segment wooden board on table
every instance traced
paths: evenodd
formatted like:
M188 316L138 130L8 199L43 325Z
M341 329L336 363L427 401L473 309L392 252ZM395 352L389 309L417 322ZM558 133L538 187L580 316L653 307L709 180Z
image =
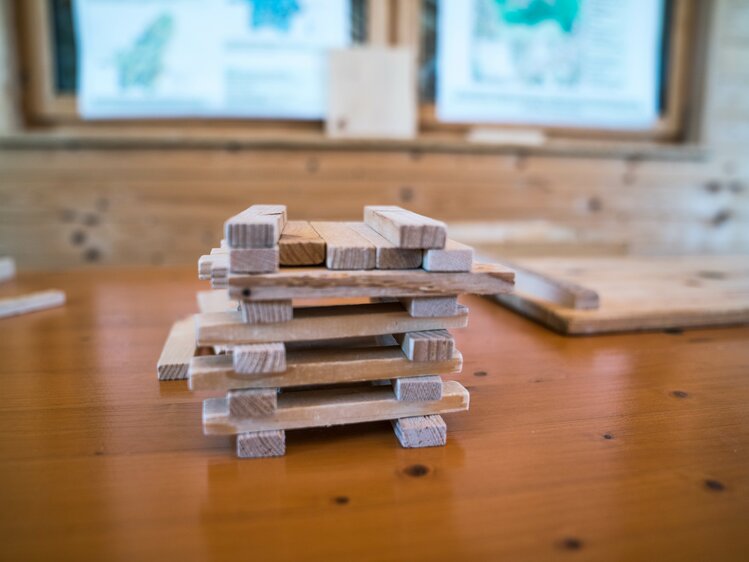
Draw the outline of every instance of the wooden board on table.
M483 294L494 294L511 291L515 272L498 264L475 263L471 272L432 273L421 269L409 270L372 270L334 271L319 267L295 268L283 268L278 273L247 275L230 274L228 280L230 297L257 300L292 299L297 298L394 297L445 296L464 293Z
M320 265L325 261L326 253L326 243L308 221L288 221L284 227L279 243L280 261L280 266L295 266Z
M284 342L377 335L463 327L467 325L468 309L460 305L457 316L416 318L410 316L399 303L376 304L347 305L301 308L296 311L293 319L287 322L270 324L248 324L243 322L239 312L206 313L197 315L197 338L200 345L265 343L270 342Z
M65 292L58 290L47 290L11 297L0 299L0 318L15 316L57 307L64 305L66 300Z
M195 321L194 316L190 316L174 323L166 340L157 364L157 375L159 380L183 380L187 378L190 361L195 354L196 349L195 338Z
M205 400L203 408L203 430L206 435L234 434L253 431L282 430L350 424L463 411L469 408L469 392L457 381L445 381L443 385L441 400L424 402L398 401L391 386L373 386L357 388L338 388L281 393L278 398L277 409L270 415L260 418L242 418L230 416L227 398L214 398Z
M410 361L398 345L343 348L287 349L286 371L278 373L255 374L248 376L235 372L231 355L210 355L194 357L190 362L189 375L190 389L196 391L225 391L236 388L280 388L311 385L344 383L391 379L397 377L410 377L426 375L445 375L458 373L462 370L463 357L456 349L448 360L426 362Z
M569 304L557 303L523 291L523 286L518 285L516 294L495 296L497 300L507 307L536 320L559 332L570 334L593 334L597 333L727 325L749 322L749 256L690 256L684 257L549 258L537 258L516 260L523 269L544 275L547 279L558 279L564 284L580 285L597 293L600 301L597 309L575 309Z

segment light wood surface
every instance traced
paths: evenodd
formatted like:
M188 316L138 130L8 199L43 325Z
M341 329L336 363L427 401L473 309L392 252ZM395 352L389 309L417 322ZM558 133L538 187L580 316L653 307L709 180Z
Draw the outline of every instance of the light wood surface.
M471 391L471 411L443 416L450 430L446 448L401 449L388 422L287 433L287 456L248 462L235 458L232 439L202 435L200 401L184 381L158 382L152 371L172 322L196 311L195 293L204 289L191 264L181 269L136 268L32 275L21 271L17 280L0 285L0 297L57 286L68 294L67 306L0 322L0 379L2 386L0 448L0 559L5 560L378 560L584 560L743 561L749 548L746 522L749 517L749 377L749 326L566 339L481 297L461 297L471 311L469 328L455 331L456 344L465 356L464 372L456 377Z
M278 246L270 248L234 248L229 251L229 265L230 271L238 273L265 273L277 271L279 267L279 251Z
M0 299L0 319L44 310L65 305L66 299L65 292L58 290L47 290L31 293L12 296Z
M286 350L283 343L277 342L275 343L267 343L243 345L234 346L231 353L233 370L237 373L245 375L265 373L274 373L283 372L287 369L286 356Z
M500 302L559 331L572 334L588 334L605 332L728 325L739 323L749 323L749 256L694 256L689 257L553 258L535 258L518 261L523 268L539 273L548 279L559 279L558 284L566 287L582 286L585 290L575 290L577 295L593 292L598 295L600 302L597 309L572 308L576 301L561 304L547 299L557 294L540 292L528 295L519 285L517 294L496 296Z
M326 253L325 242L308 221L288 221L284 227L279 243L280 257L280 265L287 266L319 265L325 261Z
M395 245L401 248L423 249L436 248L443 248L446 241L446 225L442 222L413 212L400 207L387 205L381 206L367 205L364 209L364 222Z
M286 205L279 205L257 204L228 219L224 226L224 234L229 248L266 248L275 246L278 242L287 219Z
M423 257L423 268L428 271L437 272L451 272L470 271L472 267L474 251L471 247L456 241L448 239L444 248L425 250Z
M393 428L397 439L403 448L416 448L442 446L446 444L447 438L447 427L442 417L438 415L429 415L404 418L392 421Z
M170 329L165 341L159 358L157 362L157 379L162 380L180 380L187 379L190 362L195 355L196 350L195 317L192 315L175 322Z
M373 269L376 264L376 247L343 222L313 221L311 225L323 239L326 245L326 257L325 264L328 269L346 270Z
M15 277L16 271L15 261L9 257L0 257L0 282L9 280Z
M230 297L261 300L312 298L440 296L454 295L460 293L493 294L511 291L515 273L501 265L476 263L471 272L446 273L427 272L423 270L368 270L332 271L325 268L286 268L275 274L231 275L228 280Z
M239 301L239 310L241 314L242 321L249 324L256 324L286 322L293 318L293 302L289 299L283 300L259 301Z
M420 268L422 261L422 251L418 249L408 249L400 248L383 237L367 225L361 222L348 222L347 225L375 246L376 256L376 269L407 269Z

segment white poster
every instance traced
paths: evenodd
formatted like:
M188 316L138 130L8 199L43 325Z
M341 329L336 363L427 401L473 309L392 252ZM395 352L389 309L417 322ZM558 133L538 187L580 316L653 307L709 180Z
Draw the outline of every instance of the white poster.
M75 0L75 19L78 53L78 109L84 118L237 117L311 119L323 119L326 106L327 50L349 46L350 40L350 0Z
M552 126L639 129L651 127L658 120L663 0L439 0L438 9L436 105L438 117L443 121L472 123L491 122L538 124Z

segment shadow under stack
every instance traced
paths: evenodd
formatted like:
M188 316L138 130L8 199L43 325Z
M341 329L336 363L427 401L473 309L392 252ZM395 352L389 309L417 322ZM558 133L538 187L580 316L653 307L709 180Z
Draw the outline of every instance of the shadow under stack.
M493 294L511 291L515 275L503 266L473 263L473 249L448 239L445 224L395 206L367 206L364 211L364 222L324 222L288 221L285 205L255 205L226 221L223 244L199 260L200 279L210 279L213 290L198 294L200 314L175 324L159 364L159 378L188 378L192 391L227 392L225 397L204 400L203 428L207 435L236 434L238 457L265 457L285 454L285 430L385 420L391 420L398 441L405 447L439 446L446 444L446 425L440 414L468 410L470 393L455 380L442 381L442 376L461 373L463 359L447 329L467 326L468 309L457 302L458 293ZM216 355L195 356L196 347L211 347Z

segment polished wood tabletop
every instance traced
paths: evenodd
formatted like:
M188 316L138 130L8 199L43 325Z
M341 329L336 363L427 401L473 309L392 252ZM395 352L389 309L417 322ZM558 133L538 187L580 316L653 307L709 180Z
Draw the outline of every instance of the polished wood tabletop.
M286 457L255 460L236 460L230 439L203 436L201 425L201 396L190 393L185 382L157 382L155 365L172 321L196 311L195 292L208 287L195 279L195 268L97 269L50 274L27 274L0 286L0 297L53 287L68 292L65 307L0 321L0 560L499 560L749 560L749 327L571 338L559 336L478 296L461 299L470 309L469 328L454 331L466 363L458 379L471 391L471 411L444 416L449 427L447 447L409 450L399 447L388 422L288 432Z

